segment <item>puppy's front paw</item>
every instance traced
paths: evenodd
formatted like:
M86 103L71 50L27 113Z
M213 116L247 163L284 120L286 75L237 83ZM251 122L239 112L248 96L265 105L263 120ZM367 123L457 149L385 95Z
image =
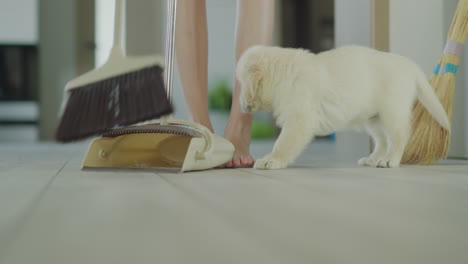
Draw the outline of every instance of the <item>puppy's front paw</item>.
M272 157L268 155L264 157L260 159L259 159L255 162L254 167L256 169L279 169L286 168L288 164L286 163L288 162L284 162L277 159L272 158Z
M376 164L376 162L372 159L369 157L365 157L361 158L358 162L358 165L363 166L375 166Z
M378 168L398 168L400 166L400 162L395 161L387 160L384 159L379 161L376 166Z

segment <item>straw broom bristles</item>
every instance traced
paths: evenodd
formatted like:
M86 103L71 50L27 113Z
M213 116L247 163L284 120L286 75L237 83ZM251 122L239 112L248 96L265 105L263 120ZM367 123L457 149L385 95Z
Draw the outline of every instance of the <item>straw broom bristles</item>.
M468 34L468 0L460 0L457 7L448 35L448 41L444 53L441 57L435 70L431 75L429 80L446 111L450 121L452 121L453 105L455 82L455 75L460 63L460 54L462 46ZM413 131L402 159L402 163L409 164L413 164L428 165L447 157L450 144L450 131L447 131L438 124L421 104L418 101L414 107L412 123Z

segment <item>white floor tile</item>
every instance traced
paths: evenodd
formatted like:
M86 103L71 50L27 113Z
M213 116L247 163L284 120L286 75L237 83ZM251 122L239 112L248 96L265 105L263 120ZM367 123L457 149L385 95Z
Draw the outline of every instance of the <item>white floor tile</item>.
M51 144L33 145L22 144L0 145L0 264L111 263L308 263L406 263L410 264L451 263L468 263L468 161L446 161L434 166L404 166L399 169L359 168L356 164L357 157L337 152L332 143L318 142L310 146L290 169L271 171L244 169L224 169L181 174L164 171L80 171L80 164L87 147L85 143L64 146ZM253 143L252 152L256 159L269 152L272 146L271 141Z

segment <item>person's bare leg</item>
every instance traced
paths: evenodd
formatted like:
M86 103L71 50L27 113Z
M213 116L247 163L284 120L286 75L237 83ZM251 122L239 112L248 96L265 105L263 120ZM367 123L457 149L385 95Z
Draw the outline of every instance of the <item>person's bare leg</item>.
M209 117L208 104L208 84L207 80L208 52L208 40L206 10L205 0L185 0L178 1L177 14L176 39L175 43L177 64L186 103L192 119L195 122L202 124L213 132L213 127Z
M239 58L246 49L253 45L268 45L272 43L274 16L274 4L275 0L238 0L237 11L236 38L236 63ZM249 152L250 140L251 134L252 114L246 114L241 112L239 101L241 88L236 78L235 79L234 89L230 117L224 133L225 138L231 141L235 147L234 159L224 165L228 167L253 167L254 161Z

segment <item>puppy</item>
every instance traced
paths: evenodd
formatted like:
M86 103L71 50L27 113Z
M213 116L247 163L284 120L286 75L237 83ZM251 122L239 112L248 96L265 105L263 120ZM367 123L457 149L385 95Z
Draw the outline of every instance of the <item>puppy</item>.
M239 59L236 69L236 75L242 87L240 101L243 112L272 111L277 123L282 129L271 153L256 161L254 167L258 169L275 169L284 168L298 157L308 143L316 136L328 135L333 132L350 128L365 129L373 139L375 147L371 155L358 161L359 165L386 168L399 167L401 159L411 132L412 107L417 98L440 125L449 131L450 126L447 114L419 66L405 57L377 51L369 48L357 46L347 46L317 54L300 49L260 46L255 46L248 49Z

